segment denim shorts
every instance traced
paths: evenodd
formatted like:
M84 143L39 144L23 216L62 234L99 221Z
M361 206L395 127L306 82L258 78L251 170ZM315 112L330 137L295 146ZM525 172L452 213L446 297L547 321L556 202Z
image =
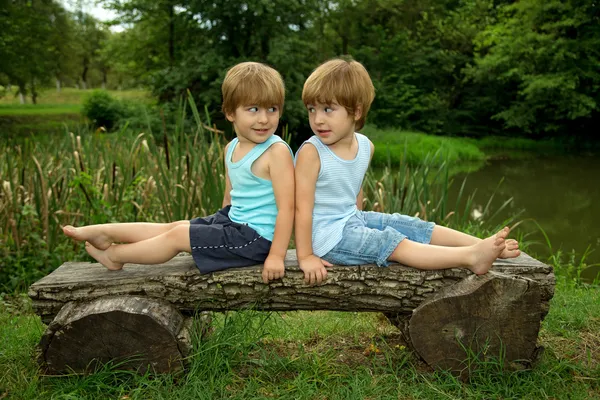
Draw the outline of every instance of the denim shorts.
M379 266L385 266L389 265L388 259L401 241L406 238L412 241L426 244L430 243L431 237L435 224L431 222L424 221L418 218L396 213L391 214L358 211L355 215L351 217L343 228L342 239L335 247L321 258L338 265L348 265L375 264Z
M190 237L191 253L195 263L201 273L208 273L235 267L242 267L262 264L268 256L272 242L262 237L253 229L247 225L234 222L228 218L230 206L228 206L209 216L190 220Z

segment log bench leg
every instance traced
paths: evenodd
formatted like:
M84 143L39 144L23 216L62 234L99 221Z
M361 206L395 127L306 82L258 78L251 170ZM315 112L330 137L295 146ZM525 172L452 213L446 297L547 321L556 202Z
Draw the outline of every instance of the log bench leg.
M99 365L109 362L118 363L120 369L136 370L142 373L148 370L159 373L174 371L183 368L184 360L191 350L189 331L192 318L186 318L168 302L158 299L133 296L118 296L114 297L103 297L87 302L80 303L72 302L65 305L47 328L40 342L40 360L50 374L93 372Z
M536 345L542 317L540 302L540 288L536 282L527 278L491 272L481 276L472 275L451 286L443 288L416 308L409 319L401 316L388 318L399 327L408 343L428 365L436 369L449 370L462 376L468 375L470 366L469 361L475 357L481 360L489 360L491 356L503 361L505 367L509 368L532 363L540 352Z

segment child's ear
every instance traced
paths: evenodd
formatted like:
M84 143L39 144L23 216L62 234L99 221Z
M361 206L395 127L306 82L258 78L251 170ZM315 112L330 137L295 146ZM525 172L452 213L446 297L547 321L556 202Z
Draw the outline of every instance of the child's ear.
M354 110L354 120L357 121L362 117L362 105L357 105Z
M225 113L226 119L230 122L234 122L235 118L234 119L235 115L234 113Z

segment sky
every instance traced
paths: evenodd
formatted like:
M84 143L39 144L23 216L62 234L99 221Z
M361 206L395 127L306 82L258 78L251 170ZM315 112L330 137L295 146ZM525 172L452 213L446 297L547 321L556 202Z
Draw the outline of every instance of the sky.
M96 5L94 0L82 0L82 11L91 15L97 19L101 21L108 21L116 17L116 13L110 10L105 9L100 5ZM76 6L76 0L63 0L64 7L71 11L75 10ZM110 29L115 32L122 31L124 28L121 26L112 26Z

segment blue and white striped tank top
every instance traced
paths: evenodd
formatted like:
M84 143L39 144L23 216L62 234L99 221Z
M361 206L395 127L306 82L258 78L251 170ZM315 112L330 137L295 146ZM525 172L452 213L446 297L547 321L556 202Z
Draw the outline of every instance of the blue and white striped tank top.
M320 257L324 256L341 241L343 229L346 223L357 211L356 201L362 185L365 174L369 165L371 149L369 138L359 133L354 133L358 143L358 151L356 157L351 160L344 160L334 154L332 150L321 142L317 137L313 136L305 142L311 143L317 149L321 165L317 180L315 194L315 202L313 212L312 239L313 254Z

